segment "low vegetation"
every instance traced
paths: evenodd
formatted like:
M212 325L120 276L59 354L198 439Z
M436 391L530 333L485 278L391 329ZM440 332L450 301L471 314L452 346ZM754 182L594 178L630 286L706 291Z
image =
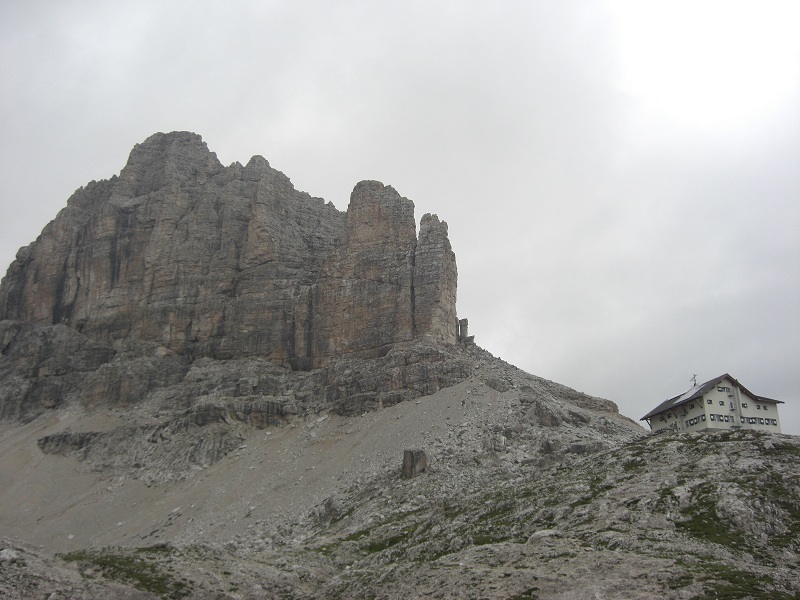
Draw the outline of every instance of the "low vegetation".
M118 548L111 548L96 550L80 550L58 555L64 561L78 563L84 577L95 577L98 573L105 578L129 584L138 589L156 594L163 598L178 599L189 596L192 590L191 585L184 581L178 580L163 571L162 567L157 560L164 555L169 555L172 550L166 546L140 548L132 551Z

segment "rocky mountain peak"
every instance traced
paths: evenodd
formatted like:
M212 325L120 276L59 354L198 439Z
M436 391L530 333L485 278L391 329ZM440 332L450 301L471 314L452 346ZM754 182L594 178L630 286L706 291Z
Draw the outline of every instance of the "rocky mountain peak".
M385 356L395 344L420 340L443 345L456 343L456 263L445 230L438 221L433 234L426 215L418 245L413 202L378 181L362 181L354 187L347 213L295 189L289 179L260 156L253 156L244 168L238 163L224 168L199 135L187 132L157 133L135 147L119 176L78 189L67 206L11 266L0 286L0 319L17 323L7 330L10 344L30 328L63 325L113 352L141 352L143 347L161 348L190 362L204 357L226 360L257 356L281 367L303 370L325 367L346 357L371 358ZM35 379L25 385L36 387L42 383Z
M361 181L355 187L351 195L347 213L347 244L363 244L379 246L386 243L397 245L399 250L404 251L412 247L416 241L416 225L414 217L414 205L412 201L403 197L393 188L376 181Z
M201 182L221 171L223 167L214 153L209 151L207 145L198 134L187 132L173 132L169 133L157 133L149 137L143 142L134 146L127 163L120 173L120 180L131 196L139 196L154 192L169 185L177 185L188 182Z
M268 161L263 156L259 155L253 155L247 164L245 168L256 170L262 170L269 169L270 165Z

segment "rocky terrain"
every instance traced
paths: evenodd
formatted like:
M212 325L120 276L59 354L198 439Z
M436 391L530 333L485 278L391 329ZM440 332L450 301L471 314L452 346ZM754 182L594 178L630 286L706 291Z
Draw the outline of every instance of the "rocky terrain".
M260 156L224 168L195 133L156 134L135 148L120 175L79 189L36 241L20 251L0 287L0 598L394 598L797 598L800 594L800 442L794 437L751 432L652 436L618 412L615 404L523 372L476 346L456 312L457 269L444 221L425 214L417 230L412 202L378 181L357 183L346 212L298 191Z
M395 407L349 420L334 416L272 433L246 436L239 450L190 480L148 488L119 475L105 481L91 477L77 463L40 465L54 477L47 483L31 475L18 484L45 494L10 516L30 522L2 525L15 537L3 539L0 591L8 597L101 598L112 592L126 598L405 598L796 598L800 588L798 565L800 522L800 442L790 436L752 432L671 435L641 438L613 449L568 456L546 467L518 457L519 448L470 452L480 440L464 423L458 395L473 390L481 402L490 396L468 386L437 393L407 412ZM402 479L399 435L413 431L426 421L432 425L427 470L413 479ZM58 501L50 485L69 496ZM508 392L498 402L514 406Z

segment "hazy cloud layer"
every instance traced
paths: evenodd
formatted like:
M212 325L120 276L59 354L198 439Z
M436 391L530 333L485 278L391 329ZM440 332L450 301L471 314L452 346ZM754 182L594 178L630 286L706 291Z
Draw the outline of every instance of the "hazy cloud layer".
M4 2L0 8L0 173L1 177L0 261L5 269L19 247L32 241L78 186L119 173L132 146L156 131L189 130L200 133L225 165L261 153L299 188L345 209L353 185L361 179L380 179L416 202L418 218L431 211L447 221L459 266L459 311L482 346L523 369L618 402L623 413L637 420L657 403L688 388L692 373L703 381L728 371L755 393L787 401L781 412L785 431L800 435L800 38L796 34L800 6L795 2L390 2L321 2Z

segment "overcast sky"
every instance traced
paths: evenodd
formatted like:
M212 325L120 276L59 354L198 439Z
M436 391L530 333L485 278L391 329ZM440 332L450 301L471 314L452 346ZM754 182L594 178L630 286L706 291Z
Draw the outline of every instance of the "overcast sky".
M526 371L617 402L622 413L637 420L657 404L688 389L693 373L703 382L728 371L754 393L787 402L780 408L785 432L800 435L800 34L800 3L768 1L436 1L73 1L1 0L0 5L0 262L3 273L19 247L31 243L79 186L120 173L133 146L156 131L197 131L225 165L260 153L304 191L346 209L351 189L360 179L379 179L415 202L417 220L428 211L447 221L459 268L458 311L481 346Z

